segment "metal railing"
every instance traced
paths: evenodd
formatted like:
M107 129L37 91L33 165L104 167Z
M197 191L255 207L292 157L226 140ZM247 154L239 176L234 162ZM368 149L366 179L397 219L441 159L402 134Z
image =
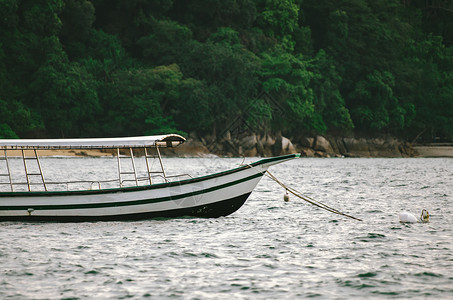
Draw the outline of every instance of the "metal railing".
M124 188L136 186L145 186L149 185L149 177L142 177L135 179L126 179L122 180L120 185L118 179L102 180L79 180L60 182L54 182L46 181L46 191L72 191L95 190L100 190L104 188ZM30 191L29 187L34 186L42 186L42 182L13 182L11 186L9 182L0 182L0 192L15 191ZM190 174L179 174L177 175L172 175L168 176L156 175L151 176L152 179L160 178L160 180L153 180L153 184L172 182L172 179L178 179L182 180L182 177L193 178ZM4 186L8 186L8 188L1 188ZM133 184L128 185L128 181ZM14 189L10 187L12 186L16 188ZM20 189L21 185L24 189Z
M129 155L124 156L120 155L120 148L117 149L118 178L105 180L72 180L57 182L47 181L44 176L36 149L30 149L34 152L32 156L26 156L23 149L22 152L23 168L25 169L25 177L21 177L27 181L14 181L11 174L11 170L8 161L7 150L4 150L4 157L0 157L5 163L6 167L6 173L0 173L0 177L8 177L7 181L0 182L0 192L45 191L73 191L110 189L137 186L144 186L159 183L164 183L180 179L184 177L193 178L188 174L180 174L167 176L165 172L160 153L159 148L156 146L156 156L149 155L147 149L144 148L146 167L146 177L138 177L134 156L133 149L129 148ZM150 158L159 159L159 170L152 171L148 160ZM130 159L132 170L130 171L122 169L121 160L126 158ZM28 169L27 160L32 160L36 162L37 166L37 172L32 172ZM31 181L31 176L36 176L35 180ZM37 186L41 186L40 190L35 189ZM7 185L9 188L2 188ZM128 174L130 178L126 178Z

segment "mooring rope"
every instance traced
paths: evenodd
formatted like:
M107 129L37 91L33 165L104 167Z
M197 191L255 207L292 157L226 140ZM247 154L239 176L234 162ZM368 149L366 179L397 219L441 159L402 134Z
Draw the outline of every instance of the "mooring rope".
M272 174L268 171L267 170L264 174L273 180L281 186L288 192L289 192L299 198L313 205L326 210L333 213L347 217L351 218L358 221L363 221L360 219L344 213L338 210L311 198L306 196L304 196L299 192L293 188L290 187L286 185L279 180Z

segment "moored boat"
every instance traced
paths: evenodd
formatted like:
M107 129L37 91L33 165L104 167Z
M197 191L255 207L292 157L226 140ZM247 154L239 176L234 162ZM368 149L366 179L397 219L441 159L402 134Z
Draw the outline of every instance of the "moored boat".
M89 221L145 219L149 218L190 216L197 217L217 217L229 215L241 207L270 166L299 157L299 153L264 159L232 169L200 177L183 179L179 176L166 175L159 148L176 147L185 141L184 137L174 134L167 135L119 138L77 139L54 139L0 140L0 149L3 153L0 177L4 179L0 184L3 188L0 194L0 220L33 221ZM38 153L45 149L59 150L66 149L106 149L115 150L118 162L118 178L107 181L117 183L116 187L102 188L103 181L91 182L90 189L68 189L69 182L49 182L44 175ZM16 182L11 174L8 151L19 150L23 161L25 181ZM135 166L134 154L140 148L145 158L147 173L146 178L138 178ZM121 150L127 150L129 159L133 167L132 172L122 170L120 161L126 158L120 154ZM148 158L156 157L161 167L159 171L151 171ZM66 186L66 189L52 190L50 185ZM32 172L27 168L32 162L38 171ZM126 181L132 181L133 186L125 185ZM33 177L39 178L39 182L30 179ZM132 180L126 180L127 175L132 176ZM161 178L163 182L157 182L156 178ZM42 190L34 189L37 184ZM155 156L149 154L154 151ZM27 156L27 152L32 154Z

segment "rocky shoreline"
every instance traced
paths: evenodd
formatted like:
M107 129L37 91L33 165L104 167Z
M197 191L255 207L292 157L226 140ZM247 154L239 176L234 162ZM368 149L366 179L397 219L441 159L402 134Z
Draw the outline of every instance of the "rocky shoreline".
M363 157L367 158L376 157L398 158L407 157L453 157L453 144L443 145L436 144L424 145L414 145L391 136L367 138L363 137L317 136L303 136L296 138L289 138L282 136L273 137L268 135L261 136L253 134L245 136L241 138L233 138L228 133L223 139L217 140L211 136L199 137L195 135L189 137L184 145L174 149L169 149L164 152L170 156L192 157L195 156L206 156L213 155L227 157L252 157L257 156L266 157L275 156L293 153L300 153L305 157Z
M391 137L371 138L357 137L319 136L303 136L291 139L280 135L276 137L268 135L262 136L253 134L244 136L240 138L233 138L228 134L220 141L210 136L198 137L194 134L189 136L184 144L175 148L161 149L162 155L172 157L204 157L209 156L232 157L268 157L294 153L300 153L304 157L363 157L367 158L376 157L398 158L405 157L453 157L453 144L441 144L413 145L407 142ZM93 157L114 155L115 151L105 150L39 150L39 156L86 156ZM9 152L8 156L21 156L20 150ZM136 156L143 155L142 151L133 151Z
M420 155L411 144L397 139L393 137L373 138L325 136L301 137L292 139L282 136L275 137L267 135L263 136L252 134L239 138L232 138L228 135L219 141L209 136L199 138L197 137L189 137L184 145L174 149L168 149L165 153L171 156L198 156L213 155L231 157L235 157L244 156L248 157L259 156L265 157L281 155L293 153L300 153L305 157L406 157L416 157Z

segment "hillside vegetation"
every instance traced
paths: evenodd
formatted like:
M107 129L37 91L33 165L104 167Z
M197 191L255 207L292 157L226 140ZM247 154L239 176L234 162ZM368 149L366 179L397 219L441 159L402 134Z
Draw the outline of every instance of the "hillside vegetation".
M344 0L191 0L94 0L0 0L0 138L33 137L74 137L127 136L173 132L218 135L231 120L240 116L250 129L263 133L280 132L288 136L304 134L344 133L389 134L411 140L417 136L453 138L453 5L451 0Z

